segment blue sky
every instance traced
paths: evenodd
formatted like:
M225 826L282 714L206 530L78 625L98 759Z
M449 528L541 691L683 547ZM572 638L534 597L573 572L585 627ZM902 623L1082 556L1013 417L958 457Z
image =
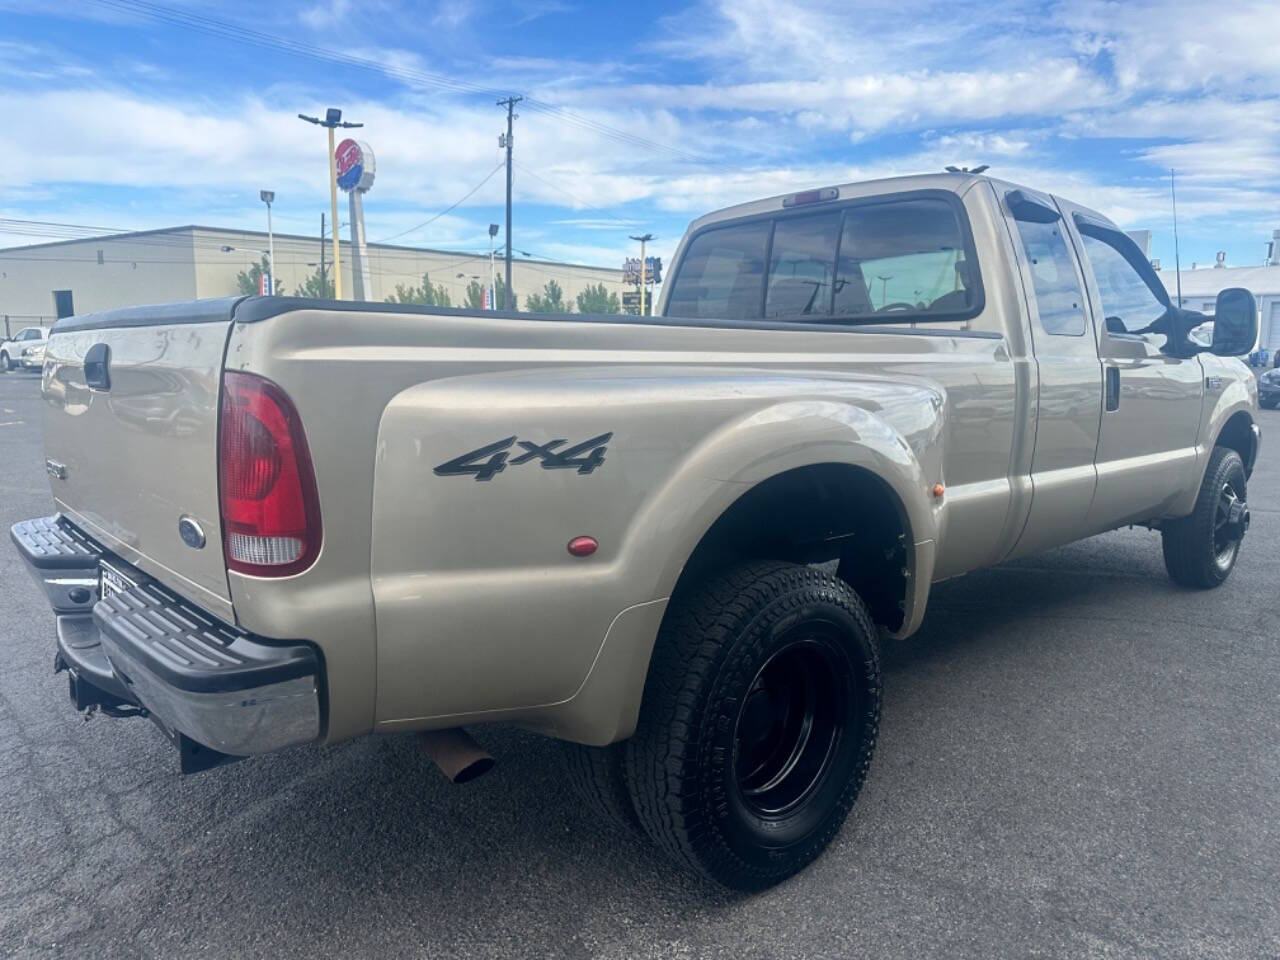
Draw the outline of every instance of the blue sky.
M693 4L470 0L306 0L269 3L96 0L57 4L0 2L0 100L10 137L0 180L0 217L132 229L188 223L264 227L259 188L276 190L276 230L314 234L328 202L323 134L294 116L341 106L378 154L378 179L365 204L369 238L465 250L487 250L487 223L502 221L503 179L500 171L453 211L413 230L474 188L500 163L498 93L532 96L516 123L515 248L548 258L613 265L634 248L627 234L652 231L657 252L668 256L691 217L730 203L822 184L986 162L997 175L1061 193L1105 211L1125 227L1154 230L1153 256L1173 262L1167 168L1177 167L1182 261L1206 263L1222 248L1233 265L1260 263L1271 230L1280 226L1280 5L1274 3L1011 2L712 0ZM35 242L75 231L7 226L0 245ZM291 49L245 42L244 30L267 35Z

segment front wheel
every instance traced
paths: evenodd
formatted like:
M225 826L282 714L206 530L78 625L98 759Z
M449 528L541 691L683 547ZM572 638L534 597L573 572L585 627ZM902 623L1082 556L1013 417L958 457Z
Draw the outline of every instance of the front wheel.
M1164 560L1170 577L1180 585L1204 589L1218 586L1226 580L1236 564L1242 541L1250 522L1245 471L1242 459L1237 452L1225 447L1215 447L1212 452L1192 515L1167 523L1162 530Z
M636 733L627 744L626 780L640 825L673 858L725 886L747 890L769 888L816 859L838 832L866 777L878 731L881 685L876 634L864 604L845 582L812 567L756 562L714 577L676 600L663 623L650 668Z

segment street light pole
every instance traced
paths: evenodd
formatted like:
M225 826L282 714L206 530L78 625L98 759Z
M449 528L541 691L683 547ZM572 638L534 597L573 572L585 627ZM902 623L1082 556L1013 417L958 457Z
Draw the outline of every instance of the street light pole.
M315 125L326 127L328 134L328 149L329 183L331 198L331 215L334 226L333 235L333 255L335 300L342 300L342 279L340 263L340 243L337 225L338 221L336 167L334 136L334 128L362 128L362 123L345 122L341 120L342 110L335 108L327 108L325 120L298 113L299 118Z
M270 282L268 293L274 295L276 276L274 270L274 252L272 218L272 206L275 196L274 191L260 190L260 199L267 205L268 233L268 261L270 277Z
M495 238L499 228L498 224L489 224L489 232L491 249L490 254L491 278L490 292L491 298L491 309L497 310L496 297L496 276L495 253Z
M641 253L639 269L640 309L640 316L646 316L646 243L654 238L652 234L647 233L640 236L630 236L630 239L641 242Z

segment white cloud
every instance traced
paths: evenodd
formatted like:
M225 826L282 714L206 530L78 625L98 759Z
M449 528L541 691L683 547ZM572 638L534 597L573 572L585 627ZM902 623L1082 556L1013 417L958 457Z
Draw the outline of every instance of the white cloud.
M709 0L660 21L638 51L620 34L615 55L561 58L541 47L493 56L479 27L493 17L489 0L442 0L423 11L393 7L394 0L315 0L294 16L318 31L341 23L375 23L364 46L343 49L380 65L392 90L342 104L378 154L379 179L368 202L371 236L387 235L421 222L471 189L501 159L496 140L503 118L487 97L467 98L411 75L448 73L452 62L418 39L428 33L475 40L469 74L451 73L458 86L509 86L570 112L572 119L527 102L516 125L517 209L540 208L522 235L546 248L618 252L590 241L626 227L599 210L677 233L684 219L720 206L817 184L936 169L948 163L994 163L993 173L1065 193L1134 226L1157 223L1167 206L1165 167L1178 167L1180 214L1206 225L1249 222L1280 204L1273 173L1280 161L1280 60L1272 53L1280 28L1280 5L1252 1L1219 6L1066 0L1048 9L1020 0L960 6L949 0L783 0ZM48 49L37 60L58 65L37 78L17 67L32 56L21 40L0 40L1 107L32 148L10 153L2 199L66 192L69 184L164 187L167 202L202 211L183 220L254 210L259 185L277 189L281 222L312 231L315 211L327 208L323 134L291 118L299 105L322 107L330 93L292 81L204 94L119 73L109 82ZM502 201L502 177L496 176L461 207L405 241L485 246L484 225ZM563 13L560 0L529 0L512 17ZM631 136L714 159L705 165L630 140ZM136 81L142 93L110 85Z
M298 16L304 24L314 30L319 31L330 29L342 23L349 14L351 7L351 0L325 0L303 10Z

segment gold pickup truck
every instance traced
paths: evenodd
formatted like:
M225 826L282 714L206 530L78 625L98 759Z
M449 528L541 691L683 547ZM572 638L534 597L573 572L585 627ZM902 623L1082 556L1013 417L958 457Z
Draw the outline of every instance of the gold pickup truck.
M588 804L646 833L680 861L730 887L763 888L804 867L830 842L855 800L872 759L882 699L877 644L919 628L933 582L1131 523L1160 529L1170 577L1184 587L1215 588L1230 575L1250 521L1245 488L1259 444L1256 383L1239 359L1257 340L1256 306L1247 290L1225 290L1212 317L1178 308L1130 238L1100 214L1059 198L985 177L958 173L839 185L741 205L697 219L682 241L655 317L547 316L264 297L133 308L58 321L42 366L47 465L56 513L16 525L11 534L57 614L57 657L77 708L151 717L178 747L184 772L305 742L332 743L368 733L416 732L447 772L464 779L486 765L463 725L514 723L565 741L567 770Z

